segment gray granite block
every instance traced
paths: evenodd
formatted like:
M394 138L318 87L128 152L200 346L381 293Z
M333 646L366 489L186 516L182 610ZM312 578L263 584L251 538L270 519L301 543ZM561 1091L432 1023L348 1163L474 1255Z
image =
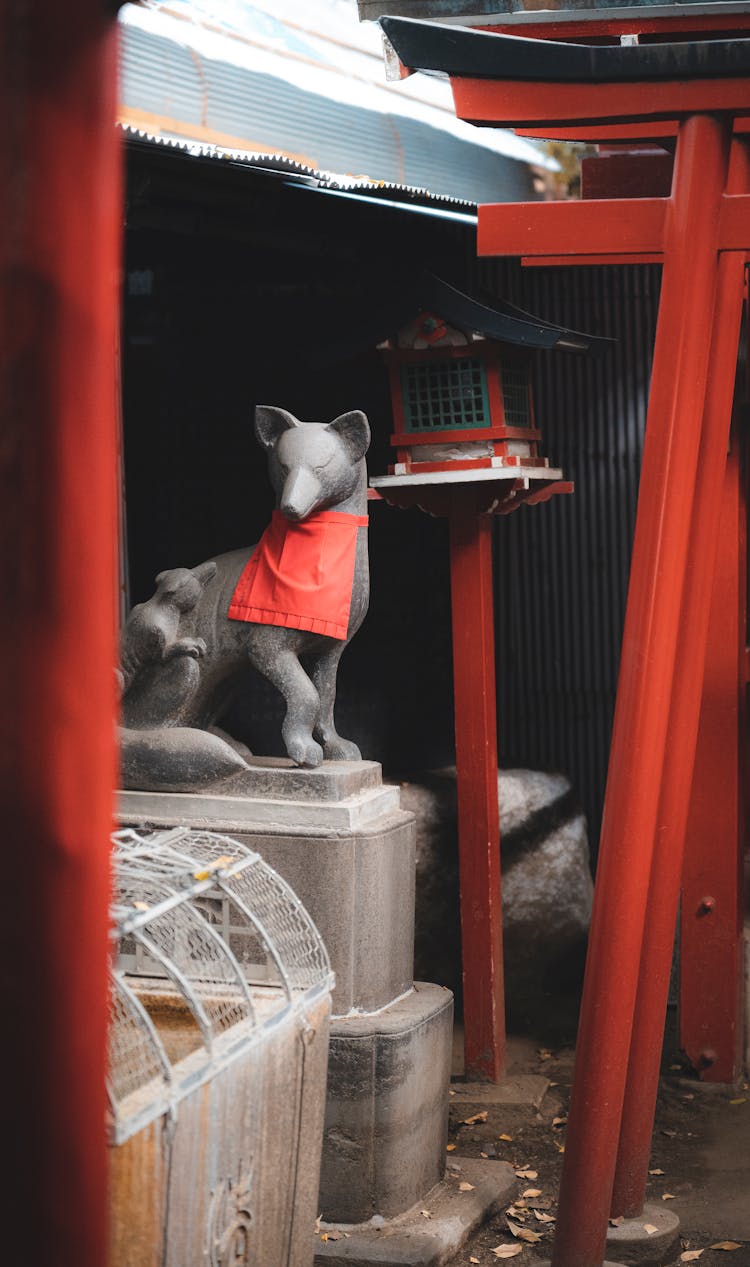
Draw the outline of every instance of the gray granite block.
M335 1018L331 1029L327 1099L319 1204L324 1220L337 1223L363 1223L375 1216L393 1217L415 1204L444 1178L448 1121L448 1090L451 1064L453 995L443 987L417 982L410 993L375 1015Z

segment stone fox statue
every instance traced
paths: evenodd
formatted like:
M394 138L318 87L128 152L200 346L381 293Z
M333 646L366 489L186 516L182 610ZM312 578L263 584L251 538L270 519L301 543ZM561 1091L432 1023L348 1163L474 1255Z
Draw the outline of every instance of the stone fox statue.
M218 730L215 724L231 698L233 687L249 662L279 689L287 705L281 733L288 756L298 766L315 767L325 759L352 760L361 758L356 744L337 735L334 720L337 666L343 650L364 619L369 597L366 452L371 438L367 419L361 411L347 412L328 424L302 422L280 407L257 406L255 434L266 451L277 508L259 544L217 557L194 568L159 574L155 597L133 610L122 632L122 762L124 787L175 789L215 781L245 769L248 750Z

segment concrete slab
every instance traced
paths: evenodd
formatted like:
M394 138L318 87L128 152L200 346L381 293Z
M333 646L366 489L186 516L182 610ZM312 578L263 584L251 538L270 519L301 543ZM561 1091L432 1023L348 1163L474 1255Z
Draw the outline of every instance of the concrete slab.
M609 1226L607 1234L607 1250L614 1254L618 1262L639 1267L660 1267L675 1260L680 1248L679 1238L680 1221L676 1214L661 1204L646 1202L639 1218L629 1218L616 1227Z
M542 1075L532 1074L508 1074L499 1083L467 1082L457 1079L452 1079L450 1089L452 1104L479 1105L531 1106L536 1109L540 1108L550 1084L548 1079Z
M376 1215L393 1218L417 1203L441 1180L445 1172L453 1003L453 995L441 986L415 982L414 991L375 1015L337 1018L332 1022L319 1208L323 1218L334 1222L363 1223Z
M333 1263L345 1264L349 1267L441 1267L452 1260L480 1224L512 1203L520 1185L511 1167L506 1163L454 1157L452 1158L462 1169L448 1176L425 1195L422 1201L398 1217L355 1225L322 1224L315 1248L315 1267ZM341 1238L324 1242L319 1237L331 1233ZM471 1190L460 1191L459 1183L471 1183Z
M368 788L341 801L265 797L235 794L160 792L126 790L117 792L117 815L120 821L129 825L137 823L170 826L189 824L214 830L234 830L264 827L270 830L294 829L303 832L312 830L351 831L367 825L384 815L399 810L399 791L397 787L385 785Z

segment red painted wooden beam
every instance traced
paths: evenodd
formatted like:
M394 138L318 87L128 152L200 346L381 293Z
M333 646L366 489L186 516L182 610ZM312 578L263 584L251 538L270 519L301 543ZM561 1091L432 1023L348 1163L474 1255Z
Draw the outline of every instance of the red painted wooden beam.
M670 121L698 113L729 112L736 116L750 113L750 81L734 78L602 83L543 83L523 81L456 78L450 79L457 117L471 122L503 127L528 128L537 123L546 128L556 121L565 125L580 126L590 123L599 130L610 120L619 125L630 120L640 123L649 122L658 138L660 121Z
M668 198L622 198L526 203L487 204L478 208L477 251L480 256L505 255L556 257L572 256L577 262L585 262L587 257L641 256L660 253L664 249L666 217L671 205ZM750 249L750 195L724 195L719 204L718 246L720 250L743 251Z
M0 558L4 599L0 635L0 774L5 900L2 919L3 1042L0 1048L0 1132L8 1158L2 1185L2 1257L7 1263L54 1262L55 1267L102 1267L107 1258L105 1070L108 993L108 851L115 766L115 357L122 202L116 116L116 51L113 13L101 1L11 0L0 7L0 183L3 193L3 229L0 235Z
M498 788L491 515L477 514L472 489L452 492L452 510L449 519L455 721L465 1049L465 1077L496 1082L505 1069L505 1039Z
M665 216L669 200L660 198L639 198L635 199L602 199L588 202L579 200L552 202L514 203L480 205L478 211L477 250L478 256L501 255L540 256L638 254L661 251L663 247Z
M702 114L683 123L678 140L667 237L635 535L586 971L582 996L575 1071L552 1263L556 1267L601 1267L604 1255L639 974L640 956L667 741L670 702L691 536L691 519L702 426L717 279L719 209L726 182L731 125Z

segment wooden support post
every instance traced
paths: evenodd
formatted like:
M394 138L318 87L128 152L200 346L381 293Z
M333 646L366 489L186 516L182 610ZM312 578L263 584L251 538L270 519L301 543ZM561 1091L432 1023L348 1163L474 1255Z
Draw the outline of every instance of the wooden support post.
M600 1267L604 1257L639 972L640 957L666 747L671 695L686 573L693 561L688 556L717 281L720 208L727 177L731 121L708 115L691 115L679 127L671 198L665 220L664 267L620 673L579 1028L576 1062L552 1267Z
M475 512L470 489L463 500L456 491L449 519L460 878L465 1048L465 1076L469 1079L496 1081L505 1070L505 1045L496 717L492 556L492 516Z
M744 253L724 253L720 259L704 416L692 515L688 570L683 598L655 846L647 903L639 982L611 1210L612 1217L637 1218L644 1206L678 906L703 680L722 511L744 289ZM743 142L734 141L728 183L743 190L750 185L747 155ZM736 725L728 735L712 734L721 744L721 760L738 774ZM723 607L723 634L735 672L733 702L736 715L738 658L737 641L726 640L727 610ZM713 868L723 836L713 814L708 869ZM736 510L732 525L736 532L728 553L735 562L734 611L738 612ZM737 868L737 832L723 841ZM714 809L722 777L706 791ZM719 799L737 802L736 778L731 792L723 789ZM698 784L703 786L707 771L697 765ZM734 749L730 757L726 742L734 740ZM712 762L709 773L718 773Z
M0 646L0 792L3 863L2 969L4 1040L0 1049L0 1131L8 1159L2 1187L3 1259L10 1264L46 1260L60 1267L101 1267L107 1261L105 1086L108 1003L108 860L115 767L115 656L116 530L114 390L122 204L119 145L115 129L117 68L114 6L94 0L62 5L53 0L11 0L0 7L0 185L3 191L3 230L0 236L0 554L3 594Z
M712 601L703 697L687 837L683 883L680 949L680 1044L704 1080L733 1083L742 1072L743 1026L742 1022L745 814L747 797L745 667L746 613L746 515L743 465L739 435L734 434L727 464L719 546Z

